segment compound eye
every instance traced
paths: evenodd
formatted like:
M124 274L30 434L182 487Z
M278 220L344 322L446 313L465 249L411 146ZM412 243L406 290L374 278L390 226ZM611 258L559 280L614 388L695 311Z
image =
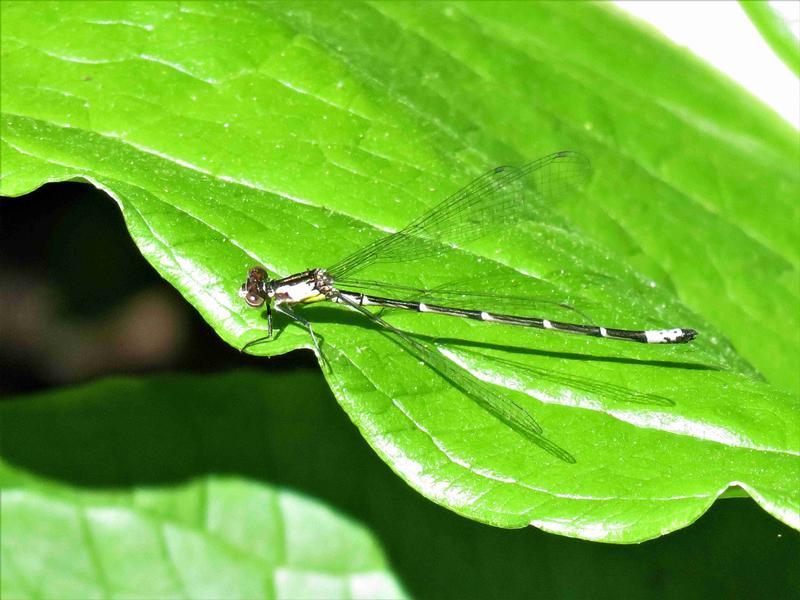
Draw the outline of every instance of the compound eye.
M266 300L263 297L251 291L244 294L244 298L246 303L250 306L256 308L262 306Z
M266 272L263 268L259 267L254 267L249 270L248 279L253 282L259 282L266 281L268 277Z

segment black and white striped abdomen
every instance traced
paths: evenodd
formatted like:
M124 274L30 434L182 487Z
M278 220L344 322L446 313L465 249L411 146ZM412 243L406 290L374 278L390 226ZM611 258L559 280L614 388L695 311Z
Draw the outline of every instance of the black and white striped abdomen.
M394 308L473 319L481 321L536 328L597 337L655 344L672 343L685 343L695 338L697 332L693 329L677 328L662 330L633 330L609 328L599 326L567 323L534 317L526 317L421 303L392 299L357 293L341 291L340 293L357 304L366 306L370 305Z

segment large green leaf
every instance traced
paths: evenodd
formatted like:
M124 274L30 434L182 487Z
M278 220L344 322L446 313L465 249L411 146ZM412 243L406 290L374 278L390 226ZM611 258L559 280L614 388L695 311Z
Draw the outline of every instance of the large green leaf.
M541 423L548 438L576 456L576 465L560 463L488 414L441 376L341 307L313 306L302 311L322 337L329 381L338 399L375 450L409 483L433 500L472 518L509 528L533 524L551 531L604 541L638 541L683 526L698 516L729 486L737 483L783 521L800 527L797 400L778 387L797 389L798 276L796 143L791 129L719 76L603 7L573 3L493 4L5 4L2 22L3 194L21 194L48 180L80 178L105 190L119 203L136 242L148 260L194 304L225 340L239 347L263 334L264 321L235 294L248 266L255 261L279 275L329 263L404 223L484 169L565 148L578 148L592 159L596 174L584 197L540 210L539 220L453 254L446 264L388 265L375 274L413 285L438 285L443 276L515 283L517 291L571 301L607 327L693 326L702 333L689 347L649 347L495 327L428 315L386 314L397 327L436 338L445 359L523 405ZM312 344L303 328L281 321L279 337L252 350L270 355ZM775 385L758 382L757 370Z
M4 598L172 598L398 598L404 595L370 531L319 501L242 474L214 471L237 447L227 429L226 411L217 401L226 394L239 399L242 408L252 393L276 389L266 377L241 375L204 379L166 377L147 380L111 380L84 387L52 392L0 405L4 445L0 471L2 498L2 594ZM294 376L291 381L298 390L308 391L316 378ZM207 434L230 449L206 455L214 443L201 437ZM191 421L200 406L205 411Z

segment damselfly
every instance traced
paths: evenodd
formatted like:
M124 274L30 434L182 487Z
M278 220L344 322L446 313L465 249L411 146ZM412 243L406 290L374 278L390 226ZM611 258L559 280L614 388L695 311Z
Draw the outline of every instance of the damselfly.
M284 314L307 328L318 354L322 357L320 345L310 323L291 308L296 305L327 301L346 305L376 324L398 344L431 366L496 417L562 460L575 462L571 455L543 436L541 428L525 409L506 396L490 390L447 358L432 344L395 327L365 307L372 306L459 317L491 323L534 328L618 340L655 344L686 343L696 336L696 330L685 328L635 330L566 322L542 317L507 313L497 310L507 296L459 291L456 297L465 304L486 303L477 310L447 303L448 293L432 289L426 290L379 281L357 279L356 274L378 263L398 263L439 256L457 247L514 224L530 212L531 204L551 202L570 192L579 190L589 179L591 170L588 160L577 152L561 151L519 167L498 167L486 173L413 221L403 229L371 243L329 267L312 269L278 279L271 279L263 267L252 267L239 293L248 305L255 308L266 307L267 339L273 334L273 310Z

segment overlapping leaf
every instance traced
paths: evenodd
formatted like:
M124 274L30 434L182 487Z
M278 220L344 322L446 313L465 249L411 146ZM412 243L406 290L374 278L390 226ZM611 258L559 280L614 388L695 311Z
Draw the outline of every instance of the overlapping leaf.
M241 415L252 391L275 390L265 375L241 374L203 379L173 376L146 380L111 380L2 404L4 446L0 463L0 489L2 493L2 594L8 598L74 597L203 598L401 598L405 596L371 531L321 502L265 480L264 455L252 458L261 466L261 477L247 476L244 463L233 473L218 470L231 455L252 450L219 438L216 444L207 438L231 426L242 432L243 424L230 421L218 398L223 391L241 400L236 415ZM314 377L293 376L293 389L319 389ZM187 416L200 408L204 412L192 422Z

